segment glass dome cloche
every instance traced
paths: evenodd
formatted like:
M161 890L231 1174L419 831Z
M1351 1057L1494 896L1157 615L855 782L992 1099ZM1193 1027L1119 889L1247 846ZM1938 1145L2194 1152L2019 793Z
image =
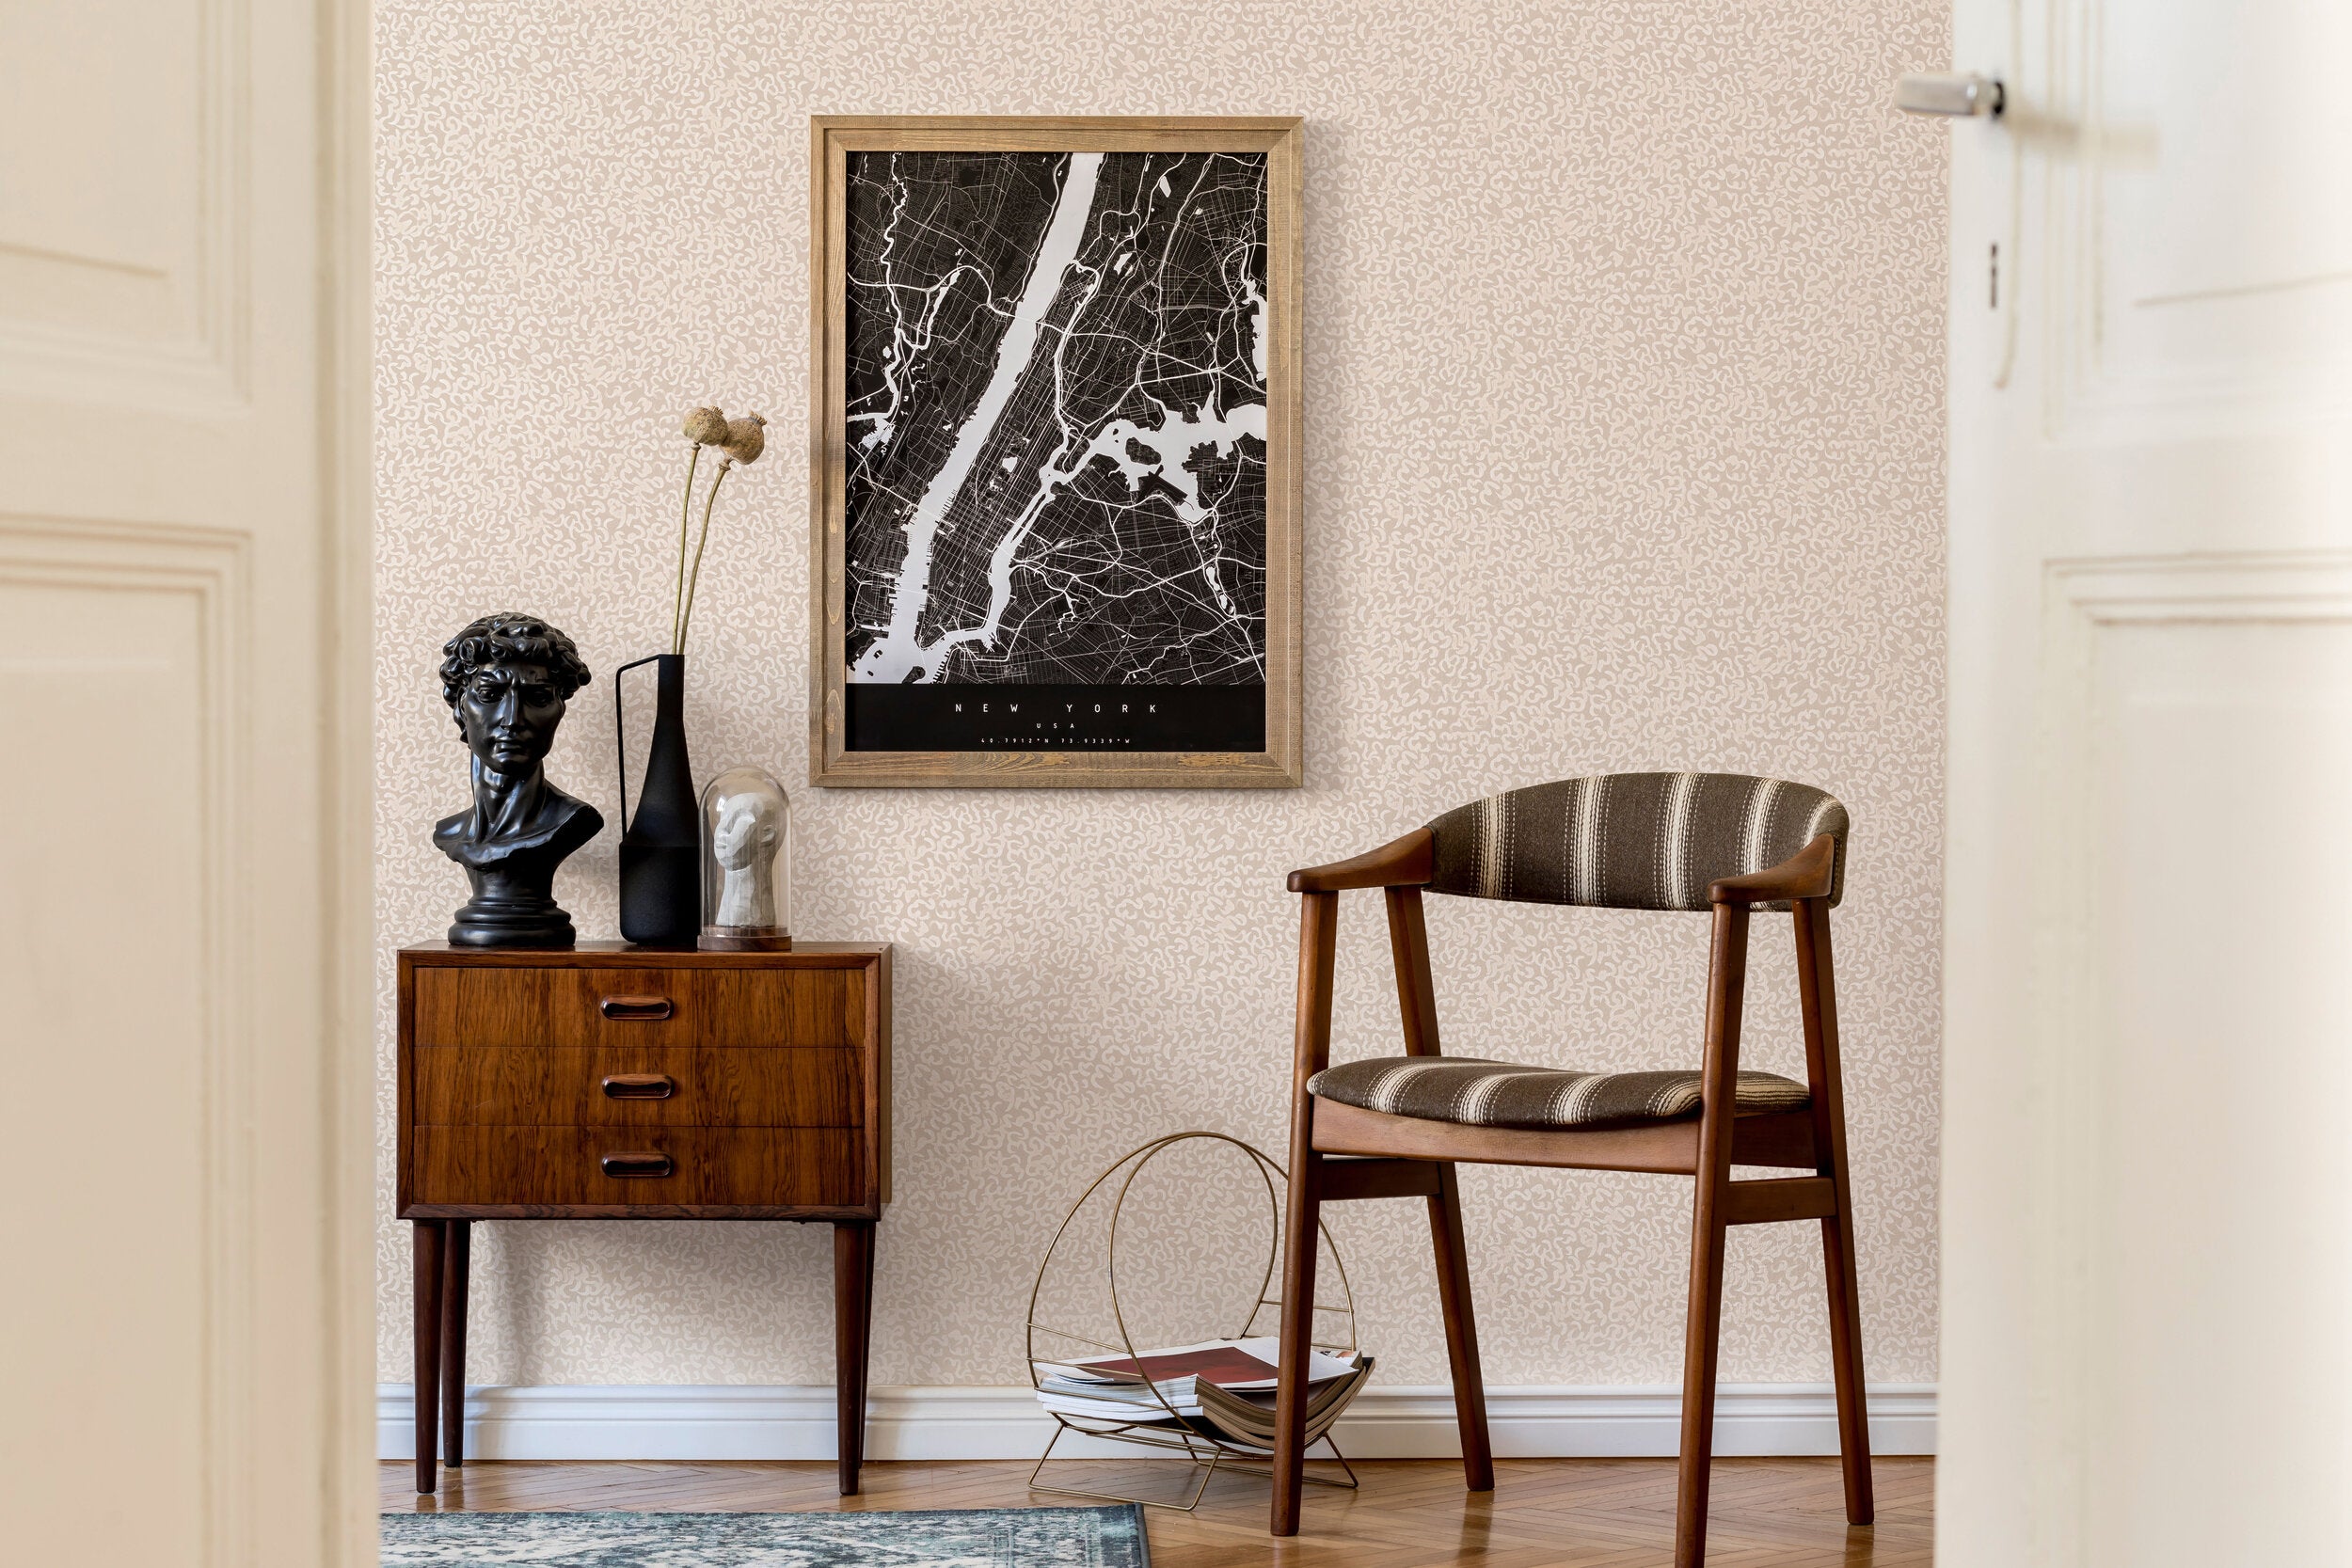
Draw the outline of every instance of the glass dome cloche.
M748 766L729 769L711 781L702 795L702 925L697 946L706 951L789 951L791 811L784 790L767 771Z

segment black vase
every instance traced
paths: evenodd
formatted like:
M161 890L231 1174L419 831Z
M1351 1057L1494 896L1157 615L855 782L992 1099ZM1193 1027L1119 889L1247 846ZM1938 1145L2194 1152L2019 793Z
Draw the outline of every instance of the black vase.
M696 944L701 918L699 812L683 728L684 655L668 654L633 661L615 673L616 741L622 780L623 832L619 846L620 929L628 942L645 946L692 948ZM628 810L626 747L620 706L620 674L647 662L657 667L658 707L642 786L633 817Z

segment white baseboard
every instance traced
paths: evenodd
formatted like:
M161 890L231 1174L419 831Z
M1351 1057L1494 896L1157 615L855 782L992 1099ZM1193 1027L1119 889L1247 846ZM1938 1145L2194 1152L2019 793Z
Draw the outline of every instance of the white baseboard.
M824 1460L834 1454L834 1391L829 1386L477 1386L467 1391L467 1453L486 1460ZM1487 1391L1490 1437L1499 1457L1666 1457L1677 1452L1680 1402L1678 1388L1503 1387ZM867 1457L876 1460L1031 1459L1043 1450L1052 1424L1025 1386L913 1386L874 1389L869 1400ZM1724 1385L1718 1392L1715 1452L1727 1456L1818 1455L1836 1452L1834 1399L1826 1385ZM1459 1454L1451 1394L1443 1387L1384 1386L1365 1389L1338 1426L1340 1443L1353 1458L1451 1457ZM1933 1385L1880 1385L1868 1394L1872 1448L1880 1455L1935 1452L1936 1398ZM389 1460L413 1455L413 1398L408 1385L382 1385L378 1391L379 1456ZM1066 1439L1057 1454L1085 1454ZM1096 1452L1134 1453L1103 1444Z

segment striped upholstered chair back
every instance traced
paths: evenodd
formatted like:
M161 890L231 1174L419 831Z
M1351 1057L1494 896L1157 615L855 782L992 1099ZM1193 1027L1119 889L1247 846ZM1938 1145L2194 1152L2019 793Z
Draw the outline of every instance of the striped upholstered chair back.
M1435 842L1430 891L1511 900L1654 910L1705 911L1710 882L1776 866L1825 832L1836 841L1831 903L1842 898L1849 818L1838 800L1810 785L1742 775L1684 772L1614 774L1554 782L1509 791L1453 810L1429 824Z

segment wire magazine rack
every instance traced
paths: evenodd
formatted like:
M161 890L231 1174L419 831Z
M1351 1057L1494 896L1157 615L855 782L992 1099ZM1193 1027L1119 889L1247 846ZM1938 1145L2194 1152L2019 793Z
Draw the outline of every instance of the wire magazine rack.
M1263 1186L1268 1211L1266 1259L1247 1315L1228 1339L1257 1337L1261 1315L1282 1302L1270 1294L1281 1244L1281 1195L1287 1191L1287 1173L1260 1148L1221 1132L1191 1131L1165 1135L1129 1152L1098 1175L1070 1208L1048 1247L1033 1283L1026 1322L1026 1348L1033 1386L1041 1389L1041 1361L1073 1361L1078 1355L1065 1349L1047 1354L1041 1340L1124 1355L1139 1368L1141 1360L1119 1294L1120 1224L1135 1180L1154 1158L1175 1146L1200 1139L1228 1146L1247 1156ZM1270 1447L1253 1444L1215 1427L1203 1418L1182 1415L1152 1380L1145 1381L1153 1402L1105 1400L1103 1417L1049 1410L1057 1426L1029 1478L1029 1490L1190 1513L1195 1509L1217 1471L1271 1477ZM1199 1472L1185 1501L1170 1502L1045 1483L1039 1479L1061 1440L1073 1434L1182 1453ZM1074 1222L1088 1204L1118 1177L1102 1266L1119 1338L1114 1343L1040 1322L1039 1302ZM1311 1307L1311 1347L1353 1362L1357 1347L1353 1294L1335 1242L1318 1218L1319 1243L1328 1250L1342 1305ZM1302 1479L1314 1484L1354 1491L1358 1479L1327 1429L1315 1439L1328 1449L1345 1479L1307 1474ZM1345 1321L1344 1339L1334 1343L1317 1338L1315 1325L1327 1317ZM1082 1462L1075 1454L1062 1463Z

